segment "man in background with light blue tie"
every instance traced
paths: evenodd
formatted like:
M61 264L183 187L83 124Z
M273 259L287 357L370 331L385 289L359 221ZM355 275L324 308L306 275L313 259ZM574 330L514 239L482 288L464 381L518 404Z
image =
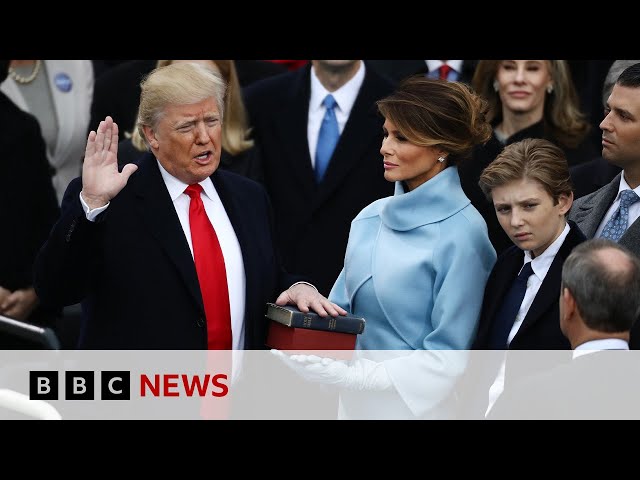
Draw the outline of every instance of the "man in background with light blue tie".
M306 273L322 294L328 294L342 267L351 220L367 205L380 198L393 195L393 185L385 180L381 153L383 118L377 113L376 101L392 93L393 85L361 60L313 60L303 68L254 83L246 89L245 94L254 139L260 151L265 185L273 205L277 241L287 270Z
M605 160L624 169L611 182L600 189L575 201L569 216L571 220L575 221L587 238L608 238L628 248L635 254L640 256L640 184L640 63L631 66L624 70L616 82L608 99L605 111L606 115L600 125L602 132L602 155ZM636 323L631 333L630 349L640 349L640 324Z

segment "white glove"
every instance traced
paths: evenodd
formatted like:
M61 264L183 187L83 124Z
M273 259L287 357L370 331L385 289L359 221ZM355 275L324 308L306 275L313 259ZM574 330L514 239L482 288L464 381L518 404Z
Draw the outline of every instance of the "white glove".
M360 391L380 391L392 389L392 383L383 364L362 358L358 359L351 364L347 364L345 361L319 357L315 355L287 355L277 349L271 349L272 353L277 356L291 369L307 381L337 386L343 388Z

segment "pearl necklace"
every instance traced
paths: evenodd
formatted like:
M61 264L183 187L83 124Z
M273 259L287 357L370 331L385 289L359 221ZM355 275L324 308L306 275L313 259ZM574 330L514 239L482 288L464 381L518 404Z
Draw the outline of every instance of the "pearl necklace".
M41 60L36 60L35 65L31 74L27 76L23 76L17 73L13 67L9 67L8 72L9 76L16 82L20 84L28 84L34 81L39 72L41 65Z

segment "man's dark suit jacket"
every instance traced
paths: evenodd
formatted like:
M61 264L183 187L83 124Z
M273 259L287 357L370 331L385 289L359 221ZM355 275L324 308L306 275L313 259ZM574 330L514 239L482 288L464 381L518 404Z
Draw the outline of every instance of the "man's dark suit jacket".
M273 204L277 238L285 269L309 276L322 294L327 296L342 268L351 221L366 206L375 200L393 194L394 183L385 181L381 149L383 120L374 103L392 92L392 84L367 66L364 80L322 182L316 185L310 156L307 134L308 113L310 97L310 66L298 70L254 83L246 89L246 101L255 140L260 152L266 188Z
M622 172L617 175L606 185L594 192L578 199L574 203L569 213L569 218L576 222L587 238L594 238L595 234L607 211L613 203L618 193ZM640 257L640 219L637 219L633 224L629 225L627 229L617 243L627 248L636 255ZM640 322L636 322L632 328L629 345L632 350L640 349Z
M521 381L506 389L496 402L487 418L492 419L582 419L590 420L603 419L640 419L640 362L634 351L611 351L595 352L580 356L551 370Z
M21 110L4 94L0 92L0 187L0 223L2 232L0 236L0 286L12 291L33 286L33 265L38 252L59 215L59 206L51 180L50 169L46 154L46 148L37 119L30 114ZM58 312L39 307L31 315L27 321L41 325L52 326ZM0 346L6 346L1 337Z
M138 171L131 176L127 184L94 223L87 220L80 202L81 179L72 180L63 200L61 217L54 227L36 262L36 291L48 305L67 305L83 301L84 316L78 348L95 349L207 349L207 336L203 305L193 259L185 236L155 158L150 152L141 157ZM211 177L235 231L241 248L246 276L245 349L264 349L266 325L264 315L266 302L273 301L280 292L299 279L285 273L281 268L274 248L269 201L263 188L257 183L229 172L217 170Z
M550 267L521 326L509 346L509 350L565 350L569 353L572 346L560 330L559 313L559 301L562 265L575 246L586 240L585 236L573 222L569 222L571 228ZM489 350L491 329L504 297L517 276L523 264L524 252L514 245L500 255L490 275L486 285L477 334L472 346L472 350ZM497 373L497 365L489 365L489 355L480 352L477 359L471 361L471 367L465 375L473 386L473 392L465 392L466 400L475 404L474 408L483 414L487 407L488 391ZM536 363L518 361L521 357L517 355L513 356L513 360L507 355L505 370L505 386L513 379L518 379L549 367L542 360ZM501 361L503 357L496 355L496 361Z

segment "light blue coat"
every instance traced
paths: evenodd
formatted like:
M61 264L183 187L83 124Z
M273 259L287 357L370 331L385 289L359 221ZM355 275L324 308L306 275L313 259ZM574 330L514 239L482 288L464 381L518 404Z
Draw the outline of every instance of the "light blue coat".
M343 268L328 297L347 310L366 319L365 331L358 337L357 350L394 350L433 351L429 355L417 354L387 355L384 364L398 393L414 415L422 415L452 390L454 381L464 368L465 361L446 361L446 381L442 383L443 357L437 355L437 350L466 350L470 348L476 331L486 282L497 256L489 240L486 223L463 192L456 167L449 167L414 190L405 193L402 183L396 182L394 195L374 202L361 211L352 222Z

